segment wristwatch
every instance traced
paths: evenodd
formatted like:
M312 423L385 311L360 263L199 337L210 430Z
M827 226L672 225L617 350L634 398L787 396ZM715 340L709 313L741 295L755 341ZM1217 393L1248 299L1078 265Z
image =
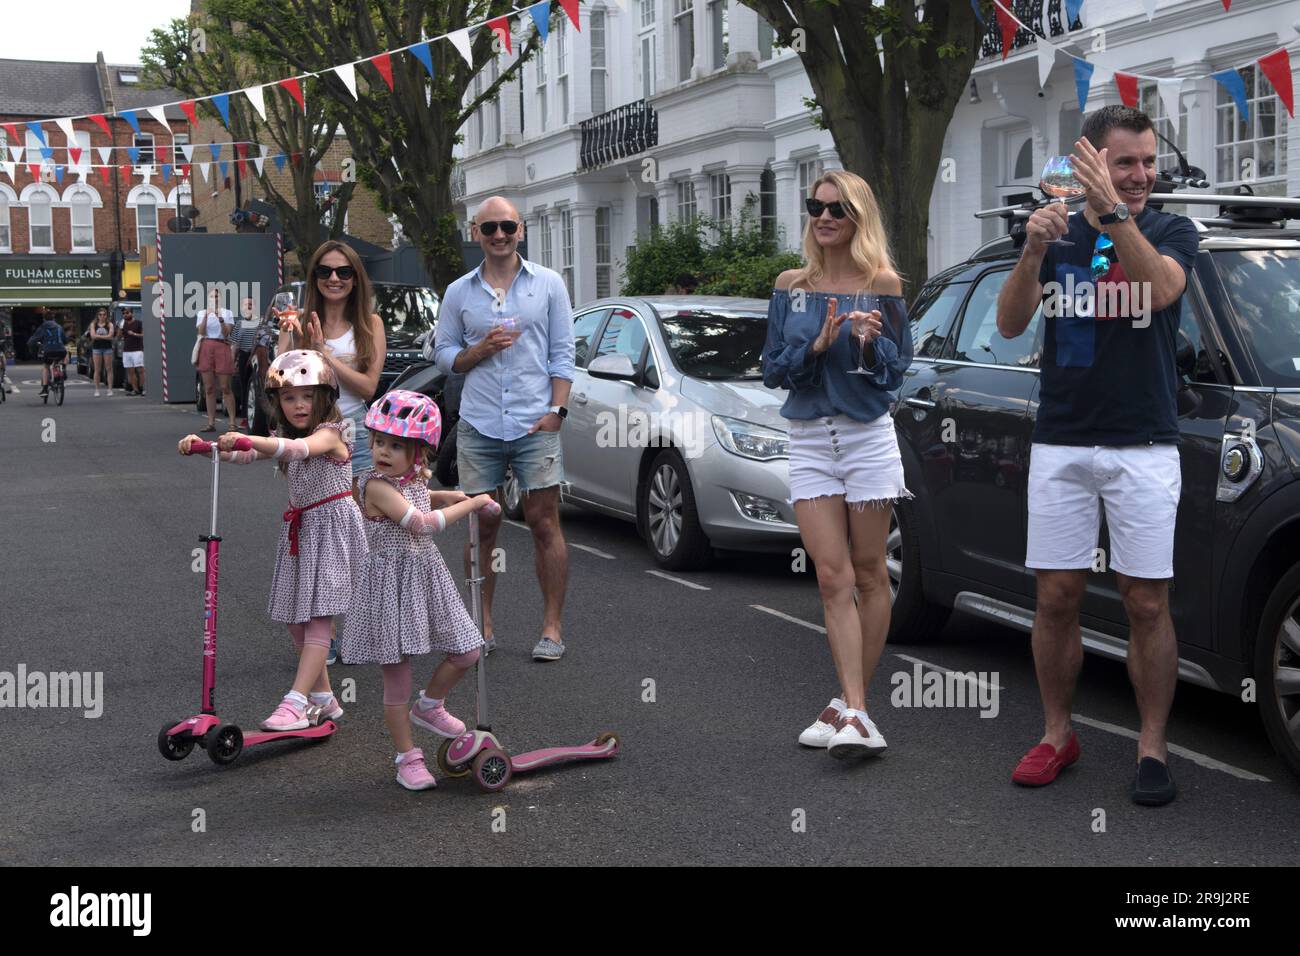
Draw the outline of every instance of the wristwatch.
M554 405L549 408L550 413L558 415L562 420L567 418L568 412L567 406L562 405Z
M1117 202L1112 212L1099 217L1099 223L1103 225L1111 225L1117 222L1122 222L1127 221L1130 217L1129 209L1126 203L1122 202Z

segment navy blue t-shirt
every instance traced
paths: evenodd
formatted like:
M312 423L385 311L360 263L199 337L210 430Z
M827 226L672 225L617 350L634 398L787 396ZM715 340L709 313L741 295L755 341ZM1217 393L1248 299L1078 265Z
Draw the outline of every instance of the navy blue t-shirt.
M1135 291L1112 250L1110 270L1094 281L1091 266L1099 233L1081 212L1070 216L1066 238L1075 245L1048 245L1038 278L1044 289L1044 342L1041 363L1040 402L1032 440L1047 444L1115 447L1178 442L1176 349L1182 298L1155 313L1149 310L1149 289L1137 303L1129 293ZM1198 248L1198 235L1191 219L1146 208L1134 219L1142 235L1162 254L1176 260L1189 273ZM1083 300L1058 297L1053 308L1051 292L1067 294L1071 288ZM1148 316L1134 318L1143 308L1144 302ZM1058 289L1048 289L1052 281L1060 284Z

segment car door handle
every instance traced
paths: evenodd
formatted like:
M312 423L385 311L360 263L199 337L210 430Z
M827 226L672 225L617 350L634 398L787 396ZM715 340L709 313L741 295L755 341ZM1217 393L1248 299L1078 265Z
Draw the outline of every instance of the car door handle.
M578 393L572 396L573 400L576 404L583 405L587 404L588 399L585 393Z
M936 407L936 403L934 401L912 397L909 397L904 400L907 405L917 408L926 409L932 409Z

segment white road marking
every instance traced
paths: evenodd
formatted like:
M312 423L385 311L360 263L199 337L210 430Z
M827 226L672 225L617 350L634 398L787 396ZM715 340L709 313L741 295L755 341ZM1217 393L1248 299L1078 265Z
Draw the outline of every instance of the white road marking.
M528 531L530 530L526 524L510 519L503 518L503 523Z
M605 559L614 560L615 556L592 547L585 545L572 542L568 542L568 546L588 552Z
M1271 782L1270 778L1244 770L1181 746L1169 742L1168 751L1206 768L1223 772L1243 780L1263 782ZM1116 734L1134 740L1139 739L1139 734L1127 728L1097 720L1078 714L1071 714L1072 720L1091 727Z
M999 692L1003 690L1001 686L986 681L974 675L974 672L955 671L944 666L903 654L895 653L892 655L907 662L922 665L920 666L945 673L953 673L963 678L972 688L990 688Z
M655 570L647 570L646 573L652 575L698 590L711 590L711 588Z
M822 634L826 634L826 629L822 626L798 618L768 607L754 604L749 607L772 615L782 619L816 631Z

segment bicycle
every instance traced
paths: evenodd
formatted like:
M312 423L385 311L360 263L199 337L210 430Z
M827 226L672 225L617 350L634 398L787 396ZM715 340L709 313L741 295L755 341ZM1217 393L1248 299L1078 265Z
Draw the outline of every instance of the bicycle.
M49 367L50 375L49 386L42 395L43 404L47 404L52 391L57 393L57 406L63 406L65 395L66 364L67 358L66 351L61 359L51 362Z

